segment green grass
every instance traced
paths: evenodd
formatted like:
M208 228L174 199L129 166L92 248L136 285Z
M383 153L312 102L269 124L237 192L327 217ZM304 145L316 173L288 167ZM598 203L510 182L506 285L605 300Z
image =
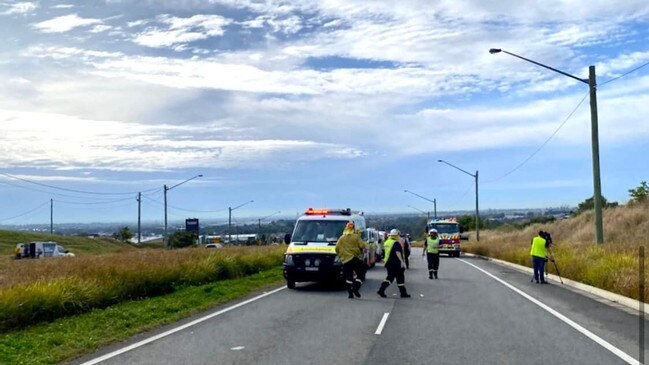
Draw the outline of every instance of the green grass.
M39 233L0 230L0 255L12 256L17 243L25 243L33 241L54 241L61 244L76 254L98 254L118 252L135 249L135 246L118 241L112 238L106 237L91 238L89 237L54 235Z
M224 280L209 284L179 289L174 293L158 297L121 303L104 309L97 309L87 313L57 320L50 323L42 324L0 335L0 364L53 364L93 352L105 345L128 338L133 335L170 323L234 299L242 297L256 290L282 281L282 271L279 267L238 279Z

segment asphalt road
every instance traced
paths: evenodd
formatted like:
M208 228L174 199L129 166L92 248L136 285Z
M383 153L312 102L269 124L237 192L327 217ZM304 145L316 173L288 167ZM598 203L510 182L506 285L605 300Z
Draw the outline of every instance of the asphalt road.
M375 293L386 274L381 264L368 272L368 279L361 290L362 299L349 300L344 289L320 287L314 284L298 284L297 290L283 289L168 335L163 334L173 326L135 338L128 343L112 346L92 355L76 360L75 364L281 364L611 364L637 363L639 356L638 332L639 322L637 315L603 303L556 284L544 285L530 283L529 276L493 263L475 258L458 259L442 257L440 267L440 280L428 280L426 262L415 250L411 259L411 268L406 273L406 285L413 298L403 300L397 296L396 283L387 288L388 298L382 299ZM137 343L154 335L161 337L141 346ZM129 345L135 347L119 354L114 353ZM227 307L214 309L213 314ZM102 356L106 357L103 361L95 362ZM384 326L378 326L385 317Z

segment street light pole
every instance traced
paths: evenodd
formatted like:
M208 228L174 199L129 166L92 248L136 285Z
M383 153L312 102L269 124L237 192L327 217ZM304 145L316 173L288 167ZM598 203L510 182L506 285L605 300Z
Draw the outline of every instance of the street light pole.
M408 190L404 190L404 192L409 193L427 201L432 202L434 206L434 218L437 218L437 209L436 198L432 199L432 200L430 199L413 192Z
M534 64L561 74L586 84L589 86L591 121L591 139L592 153L593 175L593 188L594 192L593 196L595 215L595 224L596 242L601 245L604 241L602 210L602 202L599 152L598 119L596 89L596 77L595 66L589 66L589 75L588 79L583 79L562 71L504 50L492 48L488 51L493 54L502 52Z
M430 211L424 211L420 209L410 205L407 206L418 211L427 215L427 225L430 218Z
M168 188L166 184L163 186L164 196L164 229L163 246L167 248L168 243L168 239L167 235L168 231L168 225L167 202L167 191L168 191L183 184L192 180L204 176L200 174L185 180Z
M228 244L231 244L231 223L232 211L233 211L246 205L254 202L254 200L250 200L237 206L233 208L232 207L228 207L229 214L228 223Z
M475 191L476 195L475 206L475 210L476 232L476 239L479 243L479 227L480 223L479 212L479 206L478 183L478 179L479 173L477 169L474 175L454 165L443 160L438 160L438 162L446 164L474 178L475 180Z

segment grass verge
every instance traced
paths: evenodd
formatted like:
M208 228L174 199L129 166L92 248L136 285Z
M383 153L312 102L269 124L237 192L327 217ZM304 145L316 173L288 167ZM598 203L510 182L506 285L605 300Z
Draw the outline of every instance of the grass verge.
M520 229L504 228L482 231L480 243L473 241L461 244L463 251L499 259L526 266L531 267L530 250L531 240L539 230L549 231L553 237L554 243L552 250L562 276L583 283L635 299L640 299L639 290L639 246L649 247L649 201L648 203L625 206L604 210L605 244L600 245L594 244L593 211L586 212L576 217L545 224L537 224ZM547 268L550 273L557 274L553 264L548 262ZM649 287L649 275L645 275L645 287ZM649 291L645 291L644 301L649 302Z
M8 271L0 274L0 331L13 330L71 315L79 314L98 308L106 308L119 302L163 295L188 286L205 284L221 280L243 277L276 267L282 263L284 247L234 247L217 250L207 250L203 248L191 248L179 250L157 250L145 249L122 253L58 259L28 260L15 260Z
M90 312L75 316L60 319L50 323L37 325L21 330L11 332L0 335L0 364L54 364L96 351L101 347L117 341L123 340L135 334L177 321L188 316L208 309L231 300L236 299L269 285L282 282L282 269L278 267L242 278L218 281L214 283L180 289L171 294L141 300L124 302L104 309L96 309Z

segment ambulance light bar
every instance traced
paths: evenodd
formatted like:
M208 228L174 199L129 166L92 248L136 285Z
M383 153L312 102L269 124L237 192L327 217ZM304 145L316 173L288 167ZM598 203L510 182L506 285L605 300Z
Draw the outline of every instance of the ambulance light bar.
M351 215L351 212L350 208L344 209L319 209L309 208L305 211L305 215Z

